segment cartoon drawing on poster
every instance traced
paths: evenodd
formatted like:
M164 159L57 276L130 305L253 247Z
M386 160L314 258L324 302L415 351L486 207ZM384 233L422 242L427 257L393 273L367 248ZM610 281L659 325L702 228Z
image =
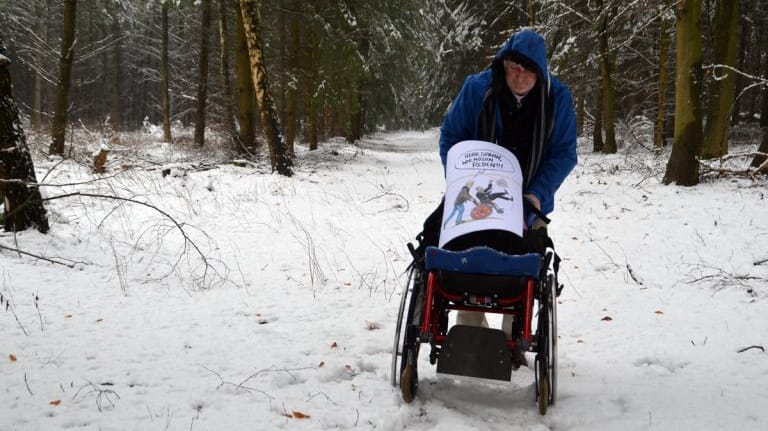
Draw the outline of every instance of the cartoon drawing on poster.
M509 151L493 143L482 141L462 141L451 148L447 154L445 207L439 244L441 247L450 240L464 234L480 230L497 229L509 231L522 236L523 226L522 191L522 176L518 159Z

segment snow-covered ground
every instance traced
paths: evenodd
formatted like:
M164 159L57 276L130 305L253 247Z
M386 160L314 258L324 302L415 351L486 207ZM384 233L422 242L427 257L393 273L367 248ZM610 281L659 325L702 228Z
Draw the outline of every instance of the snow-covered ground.
M645 152L607 156L580 150L580 164L560 190L551 231L563 260L561 279L566 285L559 302L560 381L558 402L544 418L535 409L531 370L516 371L512 388L437 379L424 351L420 360L420 392L413 404L404 404L389 377L392 340L409 257L406 246L441 197L443 183L434 131L377 135L353 146L334 141L322 144L316 153L300 152L294 178L265 174L263 167L224 165L189 171L189 163L177 162L165 177L160 169L121 169L115 161L110 167L111 178L92 183L44 189L48 197L75 191L128 198L157 207L82 195L49 202L52 231L45 236L33 231L0 235L0 244L56 260L71 267L0 250L0 430L275 430L366 429L389 430L768 430L768 354L756 346L768 347L768 209L766 184L740 179L724 179L690 188L660 185L664 162ZM95 178L85 169L73 164L39 160L37 176L52 184L77 183ZM169 153L158 144L156 157Z

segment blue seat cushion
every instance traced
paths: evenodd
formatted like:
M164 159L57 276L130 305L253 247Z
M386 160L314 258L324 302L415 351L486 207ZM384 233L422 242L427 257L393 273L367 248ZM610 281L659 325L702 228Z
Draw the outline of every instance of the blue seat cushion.
M509 255L488 247L475 247L462 251L450 251L433 246L426 248L425 265L427 270L438 270L462 273L504 276L539 278L541 259L540 254L532 253L520 255Z

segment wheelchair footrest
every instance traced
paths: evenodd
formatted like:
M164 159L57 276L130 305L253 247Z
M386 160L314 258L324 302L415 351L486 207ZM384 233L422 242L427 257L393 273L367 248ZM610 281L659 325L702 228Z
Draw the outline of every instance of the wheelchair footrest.
M449 330L439 355L437 366L437 373L471 377L485 379L510 381L512 368L511 354L506 342L506 336L502 330L460 325L456 325Z

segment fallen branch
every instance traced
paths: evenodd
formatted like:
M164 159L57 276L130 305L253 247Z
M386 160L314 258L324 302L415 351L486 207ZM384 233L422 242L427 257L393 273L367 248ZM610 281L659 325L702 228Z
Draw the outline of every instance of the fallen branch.
M30 388L29 383L27 378L27 374L25 371L24 375L24 379L25 385L27 389L30 394L30 396L35 396Z
M758 349L762 351L763 352L765 352L765 348L763 346L757 345L751 345L753 346L746 347L738 350L737 353L742 353L751 349Z
M768 166L768 160L764 161L760 166L754 167L749 167L741 169L722 167L723 163L732 159L745 158L752 158L760 156L764 157L768 157L768 154L760 152L751 152L747 153L727 154L715 160L709 161L699 160L702 174L713 173L720 175L724 175L743 176L755 179L758 174L765 173ZM713 166L718 163L721 166Z
M756 266L760 265L764 263L768 262L768 258L767 258L753 262L753 265Z
M628 264L627 263L626 267L630 276L637 284L642 285L643 285L643 282L639 280L637 276L635 275L634 271L630 265Z
M187 245L191 245L195 252L200 256L205 268L201 277L204 282L206 278L209 270L218 275L223 279L226 278L221 276L195 242L190 238L185 229L183 224L179 222L167 212L152 204L135 199L118 196L79 192L70 193L44 198L43 201L47 201L77 196L119 201L132 203L149 208L159 213L172 222L184 239L184 248L186 251Z
M79 263L85 264L85 262L81 262L71 261L73 263L67 263L58 261L51 258L46 258L48 257L41 256L28 252L15 248L5 246L0 243L0 249L3 249L15 252L32 257L55 264L57 264L71 268L73 268Z

